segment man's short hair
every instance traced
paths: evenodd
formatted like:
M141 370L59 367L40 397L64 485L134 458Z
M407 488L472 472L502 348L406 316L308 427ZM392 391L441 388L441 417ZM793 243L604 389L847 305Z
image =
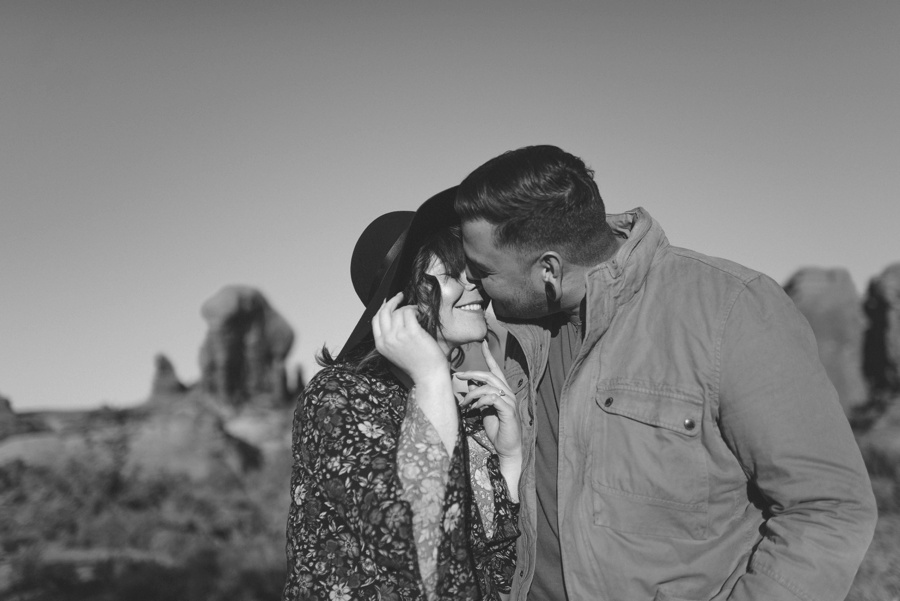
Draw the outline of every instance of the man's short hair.
M525 250L558 250L571 262L587 265L595 261L608 229L604 204L593 178L594 173L581 159L554 146L538 145L511 150L488 161L469 174L458 188L455 207L462 221L483 219L495 226L494 241L499 247L509 246Z

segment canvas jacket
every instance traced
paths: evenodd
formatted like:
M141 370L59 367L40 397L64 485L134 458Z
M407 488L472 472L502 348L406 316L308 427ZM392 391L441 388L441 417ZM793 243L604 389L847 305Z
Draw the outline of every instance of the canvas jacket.
M670 246L660 226L641 208L607 218L614 231L626 239L614 257L587 272L584 342L563 385L559 408L558 519L565 585L569 600L638 601L823 601L844 599L872 536L877 514L867 472L840 404L820 362L811 328L778 284L766 276L728 261ZM538 324L508 323L505 370L520 407L524 453L517 566L510 599L525 601L533 575L536 540L536 509L534 460L536 388L547 364L550 333Z

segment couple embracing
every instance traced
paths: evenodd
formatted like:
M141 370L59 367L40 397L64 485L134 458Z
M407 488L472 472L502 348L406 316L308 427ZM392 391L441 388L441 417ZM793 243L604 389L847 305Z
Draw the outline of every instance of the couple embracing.
M608 216L592 175L581 159L552 146L531 146L502 154L473 171L460 185L435 195L414 211L381 215L360 235L350 264L354 289L367 308L337 356L323 348L320 371L305 389L295 413L285 601L512 599L518 601L812 601L844 599L873 534L876 512L870 483L849 426L821 363L809 326L774 280L737 264L670 245L659 224L643 208ZM484 312L490 302L499 322L489 329ZM458 370L469 353L477 369ZM503 340L492 354L488 339Z

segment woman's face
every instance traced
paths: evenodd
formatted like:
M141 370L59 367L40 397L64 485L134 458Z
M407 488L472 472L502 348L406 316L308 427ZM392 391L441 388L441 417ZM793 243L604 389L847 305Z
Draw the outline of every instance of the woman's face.
M447 355L453 349L468 343L483 340L488 332L484 312L487 304L477 286L467 280L464 270L457 280L447 274L443 263L434 256L425 272L435 277L439 281L441 292L441 304L439 312L440 326L437 333L438 343Z

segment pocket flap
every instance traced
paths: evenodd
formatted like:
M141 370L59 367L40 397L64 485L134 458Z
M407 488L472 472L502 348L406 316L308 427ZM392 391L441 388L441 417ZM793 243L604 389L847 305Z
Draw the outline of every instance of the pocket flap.
M518 366L514 366L506 372L505 375L508 384L516 396L528 386L528 379L524 372Z
M702 426L703 406L703 399L693 397L683 392L667 387L653 387L646 385L605 380L599 383L596 398L596 405L606 413L632 419L652 426L664 428L691 437L698 435Z

